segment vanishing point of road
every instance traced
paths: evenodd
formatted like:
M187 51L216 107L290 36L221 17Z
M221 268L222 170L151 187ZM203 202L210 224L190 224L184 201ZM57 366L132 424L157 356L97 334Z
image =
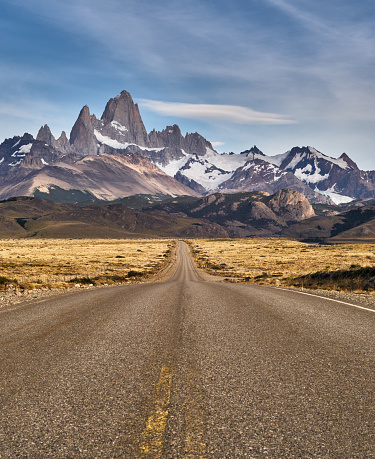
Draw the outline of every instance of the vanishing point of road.
M375 458L375 312L319 297L269 287L223 283L202 279L184 243L180 243L175 267L168 281L81 291L0 310L0 458L148 458Z

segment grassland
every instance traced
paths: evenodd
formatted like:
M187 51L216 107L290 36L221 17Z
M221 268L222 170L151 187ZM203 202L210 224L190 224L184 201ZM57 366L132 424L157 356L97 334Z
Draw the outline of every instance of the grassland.
M140 240L76 239L9 239L0 241L0 289L16 288L21 289L31 289L43 287L55 287L62 288L74 285L107 284L122 282L127 282L151 275L160 270L168 261L175 243L171 240L144 239Z
M248 282L273 285L279 285L354 291L374 291L375 279L375 244L312 245L292 240L271 238L267 239L261 239L205 239L188 241L198 264L211 273L225 277L235 282Z

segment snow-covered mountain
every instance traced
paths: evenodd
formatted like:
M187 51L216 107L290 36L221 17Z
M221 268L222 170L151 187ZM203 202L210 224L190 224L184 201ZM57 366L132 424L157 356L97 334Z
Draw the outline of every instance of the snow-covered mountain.
M328 156L311 147L296 147L285 153L269 158L271 162L286 171L290 171L299 179L317 192L331 197L335 202L340 203L349 202L356 199L366 199L374 196L375 188L375 171L361 171L355 163L344 153L337 159Z
M272 194L281 189L288 188L302 193L312 202L347 202L351 200L375 197L375 172L362 172L346 154L335 160L311 147L296 147L285 153L274 156L267 156L256 147L239 154L220 154L214 150L213 145L198 133L187 133L184 137L177 125L168 126L162 131L147 132L137 106L128 92L123 91L117 96L109 100L100 119L90 113L88 106L83 107L68 137L64 131L57 140L47 125L42 126L35 139L29 134L5 140L0 146L0 198L4 199L22 192L31 195L40 187L45 191L50 186L86 191L108 199L142 192L149 193L150 189L144 179L148 172L153 178L152 190L165 193L166 185L171 194L205 195L217 191L229 193L240 191L265 191ZM130 178L128 167L129 154L143 158L140 174L136 184L134 172ZM117 162L118 169L112 167L111 154L125 159ZM111 174L116 185L111 192L108 188L111 181ZM155 184L160 179L160 190Z

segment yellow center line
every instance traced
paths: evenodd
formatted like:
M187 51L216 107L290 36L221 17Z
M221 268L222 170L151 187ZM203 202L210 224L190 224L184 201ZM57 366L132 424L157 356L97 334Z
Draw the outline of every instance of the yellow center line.
M147 457L162 457L163 440L168 413L168 408L170 400L173 372L173 367L166 365L162 365L161 371L158 383L155 391L154 404L152 411L147 421L143 434L143 440L141 446L141 455Z
M188 375L188 391L186 403L185 420L185 432L184 459L204 459L206 455L205 428L205 419L203 407L204 405L202 384L196 370L195 369L191 369Z

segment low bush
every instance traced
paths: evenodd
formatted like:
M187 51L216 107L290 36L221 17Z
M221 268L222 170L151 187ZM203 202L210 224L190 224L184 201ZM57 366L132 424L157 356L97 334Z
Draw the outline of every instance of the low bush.
M370 291L375 290L375 267L357 267L357 265L353 265L352 269L331 271L325 270L289 279L289 284L296 287L315 288L320 288L350 291L356 290L365 291Z
M77 277L75 278L74 278L69 281L70 283L79 284L89 285L90 284L95 284L95 280L91 278L87 277L80 277L82 278Z
M132 270L130 270L127 274L127 276L128 278L133 277L141 277L145 274L144 273Z
M15 279L13 279L13 280L3 276L0 276L0 289L5 289L6 287L7 286L13 284L17 285L18 283L19 282Z

